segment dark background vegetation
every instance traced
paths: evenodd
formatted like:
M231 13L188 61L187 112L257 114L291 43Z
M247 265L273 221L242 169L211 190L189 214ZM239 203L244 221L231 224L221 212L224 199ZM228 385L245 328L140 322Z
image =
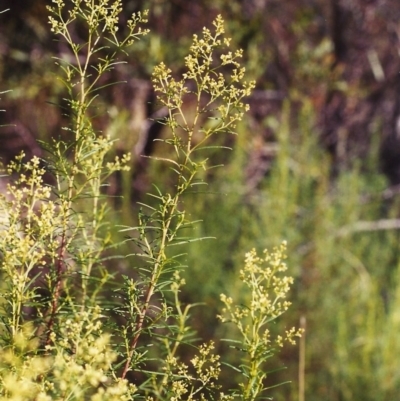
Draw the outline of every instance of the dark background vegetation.
M113 178L108 190L111 195L125 195L125 201L116 201L114 206L122 212L121 220L134 222L135 201L144 197L152 181L168 187L168 178L161 168L139 156L156 154L159 150L153 140L165 133L152 121L160 112L151 88L150 77L153 66L163 60L176 74L180 71L192 36L221 12L234 45L244 49L244 61L250 78L257 81L256 89L249 99L251 110L236 137L224 139L224 144L234 146L234 152L213 155L216 161L227 166L210 175L209 194L187 198L185 205L191 214L204 220L196 234L216 236L218 240L198 243L187 249L188 276L194 280L188 283L184 297L187 302L206 302L193 316L195 326L204 337L223 334L226 329L215 322L220 291L235 293L235 274L239 270L244 252L253 246L260 249L277 245L283 238L289 241L289 265L296 280L292 310L281 326L297 324L301 315L307 320L305 370L299 369L298 349L294 348L282 352L271 368L285 364L289 369L271 375L271 384L290 378L294 383L274 390L275 400L302 400L304 395L297 383L305 381L305 400L395 400L400 390L400 373L396 359L399 350L400 300L398 228L398 197L400 178L400 2L393 0L209 0L202 1L124 0L124 18L133 12L149 8L151 33L126 55L126 64L118 66L107 80L128 82L104 91L93 112L97 129L119 139L116 152L133 152L132 173ZM62 42L55 41L47 23L46 0L14 0L6 5L11 9L0 16L0 91L13 90L2 95L0 125L7 124L0 131L0 157L6 163L23 149L29 155L45 156L37 140L64 137L63 91L52 56L69 57L68 50ZM78 27L73 33L78 41L81 34ZM128 261L117 267L127 269Z

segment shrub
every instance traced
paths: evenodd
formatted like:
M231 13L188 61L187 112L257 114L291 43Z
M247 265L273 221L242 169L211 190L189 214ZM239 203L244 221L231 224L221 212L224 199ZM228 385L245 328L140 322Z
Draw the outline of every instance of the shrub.
M9 179L6 194L0 196L1 223L0 228L0 399L23 400L125 400L137 398L152 400L236 399L255 400L265 393L266 362L284 341L292 342L301 332L293 328L275 337L270 334L269 325L290 307L287 295L293 280L285 275L285 244L259 258L253 250L248 254L239 278L243 284L242 299L235 301L227 295L221 295L224 306L220 319L235 325L242 340L227 340L243 356L241 365L225 367L241 373L236 388L221 389L218 380L223 364L219 355L214 353L214 341L203 343L195 338L189 322L190 312L194 305L185 305L180 298L180 289L185 283L181 276L184 258L172 252L172 247L204 239L186 235L194 224L185 213L184 195L205 184L206 172L215 167L209 162L208 153L213 147L212 137L233 133L248 107L244 100L255 84L245 80L245 70L240 64L241 51L230 52L221 16L213 22L214 31L204 28L201 37L195 36L185 63L186 72L177 80L162 62L154 69L153 82L160 106L167 110L167 116L158 122L168 128L169 136L162 142L168 156L157 161L168 167L173 190L164 192L154 183L153 201L142 204L135 227L119 226L133 252L140 264L123 273L109 263L119 244L114 240L106 188L109 175L129 168L129 154L110 160L109 154L114 142L94 129L96 96L101 89L104 75L120 62L117 57L148 32L140 26L146 22L146 13L133 15L121 40L118 31L118 16L122 9L121 0L72 1L53 0L53 5L48 7L51 30L69 46L71 58L55 59L69 97L66 102L70 125L64 128L67 138L41 144L50 155L45 159L33 158L28 161L23 153L3 169ZM78 23L86 28L86 42L75 43L71 31ZM181 105L189 101L195 103L195 112L188 116Z

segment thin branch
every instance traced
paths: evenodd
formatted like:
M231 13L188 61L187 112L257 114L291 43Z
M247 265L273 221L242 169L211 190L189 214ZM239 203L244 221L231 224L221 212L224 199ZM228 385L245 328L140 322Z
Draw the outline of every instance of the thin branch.
M361 232L376 231L389 230L393 230L400 229L400 219L380 219L382 220L370 221L359 221L355 223L348 225L344 226L334 233L334 237L343 237L354 233Z

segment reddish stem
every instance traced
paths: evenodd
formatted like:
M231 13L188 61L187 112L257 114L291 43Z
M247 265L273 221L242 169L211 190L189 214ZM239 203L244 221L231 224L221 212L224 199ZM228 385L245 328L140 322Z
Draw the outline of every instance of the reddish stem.
M135 334L130 344L130 348L127 360L125 364L123 372L121 377L124 379L129 369L133 356L134 351L137 345L143 326L145 317L150 304L150 300L154 290L154 285L152 280L149 286L146 293L145 302L143 307L141 311L136 320L135 329Z
M47 326L47 336L46 340L45 345L51 345L51 335L55 322L56 315L59 303L59 299L62 287L62 276L64 260L65 249L66 235L65 229L62 235L61 243L56 265L56 284L54 293L52 299L50 311L50 317Z

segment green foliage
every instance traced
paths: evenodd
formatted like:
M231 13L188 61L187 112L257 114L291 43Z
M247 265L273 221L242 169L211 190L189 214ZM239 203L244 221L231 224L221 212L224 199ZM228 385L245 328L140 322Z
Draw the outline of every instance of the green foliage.
M276 339L272 339L269 327L271 322L284 313L291 304L286 299L294 278L285 276L280 277L280 273L286 272L287 267L283 260L285 256L286 244L282 244L280 249L275 248L273 252L264 251L266 257L262 258L258 257L254 249L246 255L245 266L240 272L240 278L250 292L249 296L250 300L243 303L234 303L232 298L222 294L221 299L225 306L220 317L223 322L229 321L235 325L240 333L242 340L239 344L240 349L245 355L240 368L246 381L239 384L244 400L256 400L259 395L268 388L264 387L267 373L262 367L267 359L273 355L274 346L283 347L283 340L295 344L294 337L301 336L302 331L294 328L287 330L284 337L277 335ZM236 346L239 341L232 341Z
M301 384L270 389L265 394L277 400L394 400L400 390L397 365L399 240L398 195L379 172L377 152L392 122L396 88L391 84L397 71L389 29L397 2L351 7L337 2L333 14L327 1L216 1L190 2L124 0L125 10L151 7L149 18L153 33L116 53L130 29L122 13L116 34L111 27L113 9L109 9L107 22L100 14L91 23L110 40L100 40L87 65L85 89L97 80L96 64L103 59L107 71L85 95L90 106L82 114L90 139L75 152L80 83L89 43L98 33L85 30L78 15L68 25L81 53L78 58L43 28L45 0L31 0L19 11L18 5L3 17L0 68L5 87L14 88L10 99L23 99L22 111L10 100L11 113L1 114L43 140L53 132L67 143L45 145L53 156L38 162L51 191L50 199L40 187L25 193L19 174L31 175L24 163L37 163L37 159L16 161L10 177L2 182L17 186L1 202L0 229L9 259L24 248L38 262L34 266L24 254L14 260L22 277L16 276L11 265L1 274L0 289L10 302L0 303L7 325L21 326L25 336L36 338L25 350L40 349L32 363L40 363L44 344L57 347L65 321L100 304L103 315L100 320L115 359L110 367L94 366L104 370L107 381L99 386L87 384L87 399L103 388L113 388L113 375L120 377L130 351L147 288L151 283L152 261L149 255L159 255L163 212L172 217L164 254L160 279L166 286L155 285L126 379L142 386L130 398L149 394L156 398L210 394L206 387L218 382L226 389L237 389L251 368L241 334L234 324L223 324L214 317L220 312L219 294L228 294L238 306L249 303L249 289L239 280L243 254L254 247L259 251L288 239L290 265L296 278L291 297L293 304L283 319L269 322L272 339L297 323L300 314L308 325L302 363L293 346L264 362L265 388L299 375ZM246 66L246 77L257 80L257 92L249 98L253 112L233 130L240 135L211 135L204 141L209 129L221 124L220 101L198 115L197 104L198 84L175 71L188 72L182 61L190 42L187 32L196 32L219 12L224 16L233 54L237 45L245 49L240 64ZM161 59L173 72L159 65L158 76L170 76L165 83L153 76L160 89L159 105L182 106L159 123L165 124L141 182L155 184L152 197L145 197L142 189L132 195L148 206L131 203L132 175L126 171L113 175L106 165L117 155L132 151L140 133L149 98L139 95L130 78L141 77L149 88L148 76ZM60 66L74 74L67 88L73 97L62 111L72 123L65 131L58 131L59 113L44 101L59 103L64 79L55 82L54 70ZM62 256L60 281L53 266L58 260L50 251L62 234L65 220L68 249ZM173 215L165 207L168 193L175 200L180 171L183 167L185 180L195 172L192 182L180 195ZM2 155L19 142L25 142L24 132L4 128L0 141ZM29 394L38 381L25 372L14 389ZM100 91L95 90L114 81L130 80L130 91ZM106 194L118 194L122 184L123 213L115 212ZM62 205L69 177L73 177L71 210ZM196 353L213 370L209 376L192 365ZM52 236L37 226L44 216L52 221L57 232ZM105 165L99 180L92 174L80 173L87 159L95 170ZM93 140L99 145L94 153L111 146L100 164L91 155ZM53 306L57 311L53 330L59 337L46 339ZM210 71L217 66L228 80L232 70L218 64L219 58L214 56ZM29 276L23 294L7 285L26 280L23 272ZM3 329L3 351L13 346L11 335ZM184 165L189 134L196 149ZM65 353L50 347L49 356L74 354L72 345ZM60 58L55 68L46 56L51 50ZM110 220L127 226L119 236ZM66 366L58 368L68 377L77 377ZM18 350L15 362L18 371L24 357ZM47 362L37 369L54 376ZM93 219L94 205L103 213L102 219ZM190 378L204 376L200 386L193 386ZM10 205L14 196L24 196L22 204ZM207 342L201 354L195 337ZM40 209L53 201L56 212ZM370 17L367 24L359 24L363 12ZM202 92L202 106L210 100L210 94ZM61 11L65 23L75 17ZM31 248L30 240L39 242L42 248ZM385 74L380 73L380 60L385 60ZM19 224L10 231L10 216ZM364 56L373 38L376 46ZM40 330L24 327L27 320ZM75 153L78 173L72 172ZM218 145L234 148L224 153ZM15 232L26 241L16 242ZM115 258L118 252L132 257ZM224 169L208 168L225 163ZM59 281L61 297L55 297ZM240 343L217 340L225 337ZM58 21L60 8L52 16ZM117 248L118 241L131 237ZM212 237L219 240L193 241ZM208 306L194 308L201 301ZM128 59L128 65L115 64ZM119 140L113 147L110 138ZM84 363L79 353L78 364Z
M214 341L202 342L194 339L189 319L193 305L185 305L181 299L183 257L171 250L205 238L186 235L195 223L188 218L183 203L184 195L205 184L206 172L215 167L209 160L209 153L215 152L211 138L220 134L232 134L247 108L244 99L255 85L245 80L245 70L239 62L243 52L229 50L230 40L225 38L222 17L215 18L213 32L205 27L201 37L194 36L181 80L176 80L165 65L161 64L154 69L153 80L159 103L168 110L168 116L159 122L168 127L169 137L163 140L163 147L172 149L173 157L154 157L168 167L173 189L163 191L154 183L153 203L143 203L135 227L121 227L121 232L131 234L125 241L138 263L123 274L106 263L118 245L113 237L105 188L109 177L115 172L128 169L129 154L109 160L113 142L109 137L101 135L94 128L94 108L104 75L120 62L116 57L147 32L138 26L146 21L145 14L134 14L128 22L126 35L121 40L117 32L122 2L72 0L66 4L61 0L53 0L53 6L49 6L51 31L60 36L71 51L72 59L56 58L61 80L69 96L65 104L71 125L64 128L69 138L42 144L49 154L48 158L27 160L24 152L4 168L9 179L6 193L0 196L0 397L5 400L118 400L143 399L172 400L187 399L254 400L265 395L265 362L275 351L269 335L269 323L286 311L290 303L285 300L293 279L278 275L286 269L284 247L265 254L264 262L250 251L240 278L250 291L249 297L233 308L232 299L224 295L225 311L243 336L241 342L233 341L246 355L238 369L243 376L241 385L224 389L220 386L221 358L214 350ZM77 20L86 27L85 42L76 44L71 33ZM290 342L301 332L291 328L283 337ZM195 106L191 115L182 109L187 101ZM283 336L277 335L275 344L282 346Z
M282 333L287 322L297 323L299 315L307 320L307 334L305 348L305 371L299 372L298 354L288 352L281 354L280 364L288 367L286 371L274 373L273 378L279 382L288 376L303 375L305 382L305 400L335 399L391 400L399 390L396 351L398 344L397 338L398 284L399 245L398 236L398 204L387 190L385 177L377 170L378 146L363 163L356 159L351 168L336 172L332 158L319 145L315 125L316 118L311 102L303 97L300 104L297 94L295 100L287 100L282 115L266 120L265 124L273 130L277 142L264 145L275 152L268 172L252 192L245 192L246 184L245 169L248 157L256 158L257 147L252 144L248 126L243 126L229 164L210 186L211 195L200 199L201 203L189 206L189 210L195 217L207 210L210 217L198 228L199 232L221 238L226 245L226 252L211 241L200 246L195 244L188 259L196 279L194 287L188 282L188 293L196 292L199 298L209 299L221 292L228 292L232 298L241 298L243 290L235 280L242 267L240 255L252 246L260 250L287 239L289 246L289 265L294 267L295 285L291 299L293 305L286 315L285 323L281 321L272 326L272 330ZM269 393L277 400L299 399L296 386L285 386ZM227 327L217 327L211 333L232 334ZM225 215L236 216L227 221L220 217ZM217 278L220 271L224 271L224 280ZM205 252L209 257L205 260L201 257Z

